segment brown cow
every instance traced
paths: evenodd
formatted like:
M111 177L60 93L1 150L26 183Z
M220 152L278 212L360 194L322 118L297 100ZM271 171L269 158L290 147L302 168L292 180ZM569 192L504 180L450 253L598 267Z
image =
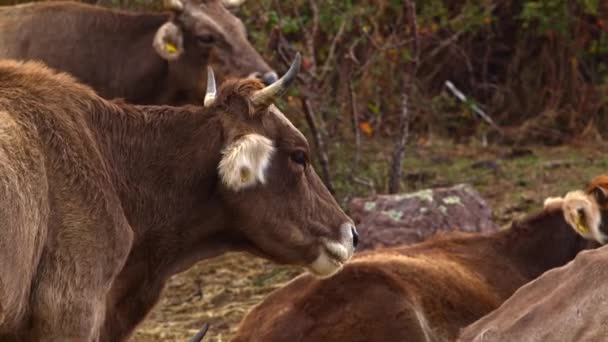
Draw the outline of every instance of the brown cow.
M9 58L21 60L39 60L56 69L68 72L97 91L104 98L123 98L129 102L139 104L199 104L205 94L206 64L211 64L221 76L243 76L256 75L269 84L277 80L277 76L249 43L242 22L228 11L220 0L172 0L166 2L173 13L131 13L72 2L58 1L27 4L0 8L0 58Z
M458 341L488 341L540 341L606 341L608 337L608 327L604 319L608 313L608 249L604 247L597 250L580 253L569 265L548 272L520 289L499 308L466 328ZM566 219L577 233L586 238L606 243L608 220L608 176L601 175L592 180L585 191L576 191L568 193L564 198L551 199L552 205L562 205Z
M205 107L136 106L103 100L89 88L34 62L0 61L0 293L0 341L120 341L125 339L156 302L167 279L172 275L186 269L199 260L236 250L248 251L278 262L302 265L318 276L328 276L336 272L352 256L357 237L352 221L340 208L311 167L307 140L272 103L295 77L300 65L300 56L283 78L265 88L256 80L227 81L215 96L215 84L211 81Z
M316 341L450 341L456 338L460 329L496 308L518 288L549 269L566 263L588 244L583 238L574 233L565 221L560 208L550 208L511 225L510 229L487 235L459 233L451 233L437 236L423 243L397 248L373 251L359 255L334 277L320 280L307 276L302 276L272 294L248 314L242 323L234 341Z

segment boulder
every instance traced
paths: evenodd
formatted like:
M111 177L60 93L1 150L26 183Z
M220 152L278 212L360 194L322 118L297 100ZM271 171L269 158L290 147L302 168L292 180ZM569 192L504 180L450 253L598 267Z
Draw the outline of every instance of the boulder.
M415 243L422 241L438 232L457 231L486 233L495 231L500 228L492 221L491 209L483 198L469 184L460 184L452 187L428 189L412 193L392 195L377 195L365 198L353 198L349 204L349 214L354 219L361 237L360 250L373 248Z
M608 313L608 246L599 249L581 252L573 261L562 267L553 269L545 273L540 277L517 290L512 296L497 309L471 325L465 329L458 341L465 342L519 341L525 342L564 341L590 342L595 341L608 341L608 325L606 321Z

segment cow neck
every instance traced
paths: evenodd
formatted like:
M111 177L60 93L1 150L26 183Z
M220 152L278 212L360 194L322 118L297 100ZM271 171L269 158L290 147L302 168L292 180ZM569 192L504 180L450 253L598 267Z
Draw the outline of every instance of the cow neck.
M179 61L168 63L167 79L168 89L159 98L158 103L167 103L173 105L193 104L201 101L204 96L206 83L200 81L207 79L206 68L202 67L209 63L209 59L210 51L201 51L193 55L186 52L180 57ZM193 73L201 73L198 75L193 75Z
M174 97L176 92L168 79L170 75L168 62L159 56L153 48L153 40L159 28L171 19L170 13L134 13L115 11L113 15L112 25L107 34L114 35L118 32L126 32L130 33L116 38L115 46L110 49L115 56L132 56L132 58L126 58L121 61L123 73L119 75L108 75L106 83L114 85L107 89L108 94L103 94L107 98L125 97L130 103L141 104L175 104Z
M214 113L199 107L137 106L121 105L112 113L99 116L94 120L99 139L103 142L104 153L112 171L113 182L119 195L125 214L135 233L134 246L127 265L144 261L159 272L173 273L204 257L210 257L229 249L231 240L223 231L225 219L216 191L217 177L217 166L221 157L222 133L220 118Z
M586 242L571 229L565 221L561 210L545 210L521 221L513 223L510 229L500 233L497 237L498 245L503 248L502 254L512 259L522 273L532 279L537 277L549 269L561 266L573 259L580 250L591 246Z
M170 12L157 13L159 12L136 12L113 9L104 9L96 6L81 5L96 12L95 15L99 18L103 18L107 23L111 23L111 26L114 32L120 32L126 30L131 35L135 35L137 36L150 33L155 34L157 29L166 22L170 20L171 16Z
M104 43L106 47L102 50L98 47L87 47L98 52L99 63L94 65L99 74L96 78L94 86L99 94L106 98L126 98L130 103L145 104L167 104L171 102L163 102L169 87L167 83L168 71L167 61L160 57L153 48L153 40L159 28L171 19L171 13L137 13L120 10L114 10L102 9L96 6L81 5L87 10L86 17L81 19L83 28L94 24L94 28L89 30L93 36L87 39L93 42L99 41ZM118 70L116 60L120 60Z

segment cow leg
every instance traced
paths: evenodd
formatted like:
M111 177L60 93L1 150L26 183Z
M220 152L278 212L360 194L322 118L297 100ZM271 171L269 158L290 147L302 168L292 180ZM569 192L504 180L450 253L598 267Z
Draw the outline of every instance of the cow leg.
M105 315L105 296L108 285L99 281L98 273L93 266L87 269L71 260L62 259L61 255L46 255L43 260L47 261L42 264L32 299L32 311L30 337L26 340L37 341L97 341L99 337L99 330Z
M106 299L114 280L123 266L131 246L132 232L127 225L114 225L104 220L92 220L88 222L82 218L78 225L75 224L49 231L62 232L52 237L53 248L47 248L43 254L38 269L31 303L32 311L32 341L38 341L98 341L105 318L106 310ZM104 217L100 214L92 217Z
M137 325L143 321L146 316L158 300L164 287L164 281L155 281L149 282L142 279L139 283L131 283L129 288L122 288L119 286L114 288L111 295L112 299L108 302L106 319L101 336L101 341L106 342L121 341L125 340L133 331Z

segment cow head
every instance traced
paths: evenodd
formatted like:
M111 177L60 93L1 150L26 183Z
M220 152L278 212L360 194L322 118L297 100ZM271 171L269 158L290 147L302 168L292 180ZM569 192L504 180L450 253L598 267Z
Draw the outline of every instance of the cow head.
M173 67L178 69L176 78L192 78L192 75L204 75L205 70L204 64L208 63L223 76L245 77L254 76L269 85L277 80L277 75L267 64L252 46L248 40L244 24L226 8L227 4L234 7L239 1L217 0L165 0L165 6L173 12L171 20L160 27L155 36L153 45L158 54L163 58L171 62ZM203 85L197 84L200 88L204 91Z
M550 206L560 205L563 210L565 219L568 223L578 234L587 239L596 241L605 245L608 241L608 176L602 174L592 180L585 191L579 190L568 192L564 198L550 198L545 201L545 207Z
M208 92L205 98L205 106L218 113L221 118L223 145L218 170L218 184L222 205L230 215L227 228L248 241L248 250L278 262L304 265L317 276L328 276L336 272L352 256L358 237L352 221L341 209L315 172L310 160L309 142L273 103L294 79L299 69L301 60L299 54L290 69L280 80L264 88L260 82L253 80L231 80L224 83L221 90L216 94L213 73L209 72Z

